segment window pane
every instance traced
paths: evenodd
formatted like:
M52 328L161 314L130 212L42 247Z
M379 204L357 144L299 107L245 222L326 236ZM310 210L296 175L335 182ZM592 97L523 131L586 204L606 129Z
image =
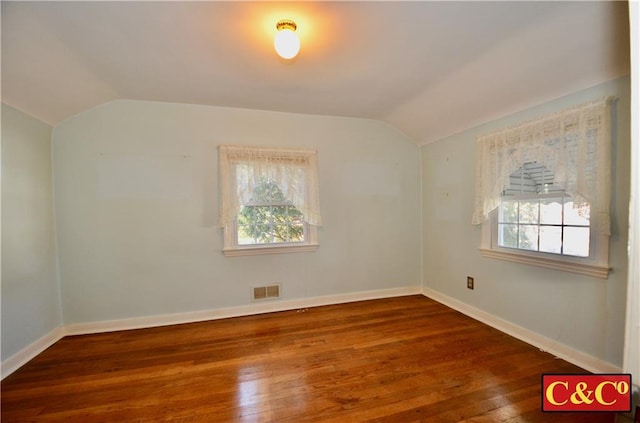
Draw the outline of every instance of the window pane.
M562 199L542 199L540 202L540 224L549 224L558 225L562 224L562 215L563 211L562 206Z
M304 227L302 222L296 224L292 224L289 229L290 242L300 242L304 241Z
M273 242L276 243L288 242L289 240L289 229L287 224L282 225L278 224L273 226Z
M498 224L498 245L502 247L513 248L518 248L518 230L516 224Z
M257 240L251 235L250 235L252 232L249 226L239 226L238 229L238 245L243 245L256 244Z
M538 223L538 203L537 199L532 201L519 201L519 219L520 223Z
M237 233L238 245L283 243L294 242L305 242L304 226L305 227L302 213L292 205L288 204L284 194L275 181L262 177L254 190L250 204L242 207L237 219Z
M590 228L574 227L565 227L564 231L563 254L584 257L589 257Z
M553 172L540 163L528 162L510 176L509 184L503 189L501 201L497 215L497 245L501 247L571 256L589 257L590 245L590 209L588 205L577 209L573 209L574 201L558 186L554 185L555 179Z
M511 200L505 200L503 199L500 206L499 211L499 222L512 223L517 223L518 211L517 205L517 201Z
M273 217L274 224L275 223L284 223L288 221L288 211L287 213L288 206L273 206L272 208L272 212L271 217Z
M254 231L255 231L253 235L258 239L258 243L269 243L273 242L272 229L271 225L267 224L260 223L253 226Z
M575 209L573 201L566 201L564 209L564 225L580 225L589 226L590 218L590 208L588 205Z
M538 250L538 226L534 225L519 225L519 234L518 247L519 249L534 250Z
M558 226L540 226L540 237L539 250L543 252L553 253L560 254L562 249L562 228Z
M269 222L271 215L270 206L243 206L238 216L238 220L240 224L247 224L257 222Z

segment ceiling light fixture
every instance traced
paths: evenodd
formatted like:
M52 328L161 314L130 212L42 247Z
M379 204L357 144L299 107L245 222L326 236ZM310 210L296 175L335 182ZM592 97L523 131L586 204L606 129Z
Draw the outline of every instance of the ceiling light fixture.
M281 20L276 25L278 32L275 37L274 44L275 49L279 56L285 59L292 59L297 55L300 49L300 42L296 32L297 27L296 23L290 20Z

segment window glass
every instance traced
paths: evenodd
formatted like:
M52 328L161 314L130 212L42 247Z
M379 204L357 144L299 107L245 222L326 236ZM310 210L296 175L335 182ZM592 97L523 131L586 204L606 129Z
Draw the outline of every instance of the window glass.
M498 231L499 229L499 233L498 237L500 246L510 248L518 248L518 224L499 224Z
M562 254L562 227L556 226L541 226L540 229L539 247L539 251L544 252L558 254Z
M508 199L504 199L501 206L499 210L499 221L507 223L518 223L518 201L509 201Z
M518 248L526 250L533 250L534 251L538 249L538 226L525 224L519 225L518 240Z
M238 245L265 244L292 243L305 241L304 216L299 210L288 202L282 191L275 181L263 178L256 187L249 204L242 207L238 216L237 225L237 233Z
M538 224L538 200L533 200L531 201L519 201L518 207L519 211L519 223L527 223Z
M576 208L575 209L573 201L566 201L564 209L564 223L567 225L575 225L588 226L590 219L590 211L588 206L584 207Z
M540 201L540 224L557 225L561 225L563 221L563 205L560 199L547 199L545 198Z
M588 227L564 227L564 234L563 253L569 255L583 257L589 257L589 251L590 231Z
M533 163L528 163L511 175L511 184L504 190L501 203L498 209L497 239L499 247L581 257L588 257L590 250L590 209L589 205L576 208L572 199L553 186L553 174L543 166Z
M516 215L512 210L518 210L516 222L498 221L498 246L502 247L582 257L588 257L590 250L590 230L589 205L577 210L573 208L573 201L567 197L557 198L546 198L518 200L507 199L499 206L499 218L507 220Z

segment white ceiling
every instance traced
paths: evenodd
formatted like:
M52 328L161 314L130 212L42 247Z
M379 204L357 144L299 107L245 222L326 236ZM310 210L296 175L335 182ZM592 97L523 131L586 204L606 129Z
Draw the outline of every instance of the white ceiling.
M432 142L481 123L629 73L629 34L626 2L290 2L2 2L2 101L53 125L96 105L115 99L135 99L378 119L396 126L419 144ZM296 20L302 45L300 55L290 63L278 58L272 48L276 21L285 18Z

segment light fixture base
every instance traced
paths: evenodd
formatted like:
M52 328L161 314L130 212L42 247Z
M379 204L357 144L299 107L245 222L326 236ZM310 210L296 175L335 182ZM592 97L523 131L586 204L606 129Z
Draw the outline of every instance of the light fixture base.
M291 20L286 19L284 20L280 20L276 25L277 30L280 31L284 29L288 29L296 32L297 26L295 22Z

